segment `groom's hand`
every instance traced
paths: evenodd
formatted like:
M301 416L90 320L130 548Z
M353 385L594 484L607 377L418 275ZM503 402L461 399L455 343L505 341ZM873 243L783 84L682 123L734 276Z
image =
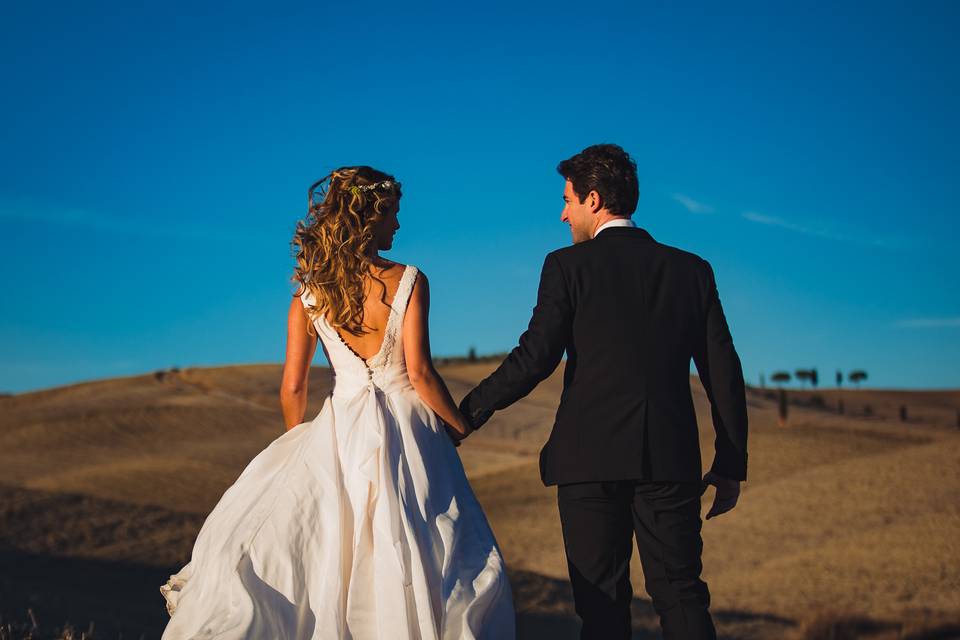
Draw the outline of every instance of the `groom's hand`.
M462 433L445 421L442 421L445 429L455 447L459 447L464 439L472 432Z
M727 512L734 508L737 504L740 492L740 481L726 478L717 474L712 471L708 471L703 479L704 483L716 486L716 492L713 504L706 516L707 520Z
M473 406L474 393L475 389L462 398L458 408L460 412L465 418L467 423L470 427L468 433L474 431L482 426L494 413L492 410L487 410L479 409Z

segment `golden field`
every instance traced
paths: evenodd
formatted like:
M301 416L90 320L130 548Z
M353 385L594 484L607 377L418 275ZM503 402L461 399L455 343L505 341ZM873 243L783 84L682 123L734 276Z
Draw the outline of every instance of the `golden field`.
M717 629L725 638L960 638L960 392L851 390L792 392L788 425L778 426L776 396L771 390L748 390L750 409L750 475L735 511L704 523L704 577L710 586ZM255 365L183 370L93 382L0 398L0 623L8 637L23 637L33 615L41 629L34 637L51 637L65 622L101 638L158 638L167 617L158 586L189 559L192 542L205 516L250 459L283 431L278 403L279 365ZM520 638L575 638L578 630L566 574L554 489L540 485L536 456L549 431L560 393L562 371L558 371L525 399L498 415L458 450L503 550L515 590ZM637 556L633 566L635 638L659 638L656 617L646 597ZM489 363L450 363L439 368L457 399L496 366ZM706 395L693 377L705 465L712 459L712 432ZM313 369L308 416L317 415L329 386L327 369ZM845 403L846 415L836 414L838 393ZM908 422L900 421L899 406L908 406ZM703 503L704 514L714 493L709 489Z

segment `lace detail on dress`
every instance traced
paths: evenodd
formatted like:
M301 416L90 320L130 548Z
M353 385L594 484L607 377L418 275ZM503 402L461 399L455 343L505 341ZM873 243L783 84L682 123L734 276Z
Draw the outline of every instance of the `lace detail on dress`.
M402 276L393 300L381 349L365 363L370 370L384 367L393 362L393 356L402 328L402 322L410 295L419 270L415 266L407 265Z

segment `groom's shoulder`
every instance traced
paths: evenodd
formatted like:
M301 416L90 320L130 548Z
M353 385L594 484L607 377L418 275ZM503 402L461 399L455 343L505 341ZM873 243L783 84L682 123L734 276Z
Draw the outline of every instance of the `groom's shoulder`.
M633 252L641 251L653 253L663 259L676 264L699 270L711 268L709 263L702 257L690 251L653 240L639 245L632 245L621 249ZM585 260L602 259L610 255L615 249L594 240L589 240L560 248L548 253L546 260L555 259L562 264L574 264Z
M660 244L660 249L662 256L662 264L666 265L673 273L684 274L684 277L691 278L701 286L705 286L712 277L712 268L709 262L697 254L690 251L669 245Z
M595 238L558 248L550 252L547 256L548 259L554 258L562 262L580 259L603 251L602 244L597 242Z
M677 262L697 269L709 268L709 264L705 259L693 252L677 247L657 242L658 249L664 256Z
M546 257L548 259L552 258L560 260L565 260L583 250L583 246L587 243L580 243L558 248L548 253Z
M548 253L545 258L545 264L553 263L560 266L564 270L581 263L591 255L593 251L589 245L593 244L592 241L585 241L556 249Z

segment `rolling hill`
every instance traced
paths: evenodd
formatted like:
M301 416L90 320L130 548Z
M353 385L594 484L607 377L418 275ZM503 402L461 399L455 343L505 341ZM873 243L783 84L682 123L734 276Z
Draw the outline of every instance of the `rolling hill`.
M960 637L960 391L835 390L791 392L790 420L779 427L775 392L750 388L750 477L735 511L704 524L704 578L710 586L718 629L726 638L842 637L937 638ZM165 371L0 397L0 638L36 618L43 638L67 622L84 631L93 621L95 638L158 638L167 616L157 587L189 559L192 542L205 516L250 459L283 431L278 404L279 365L253 365ZM561 389L560 369L528 397L500 413L458 450L502 547L515 590L520 638L574 638L578 629L566 575L554 489L540 485L536 458L550 428ZM457 399L493 369L496 363L451 362L440 370ZM637 556L633 565L635 638L658 638L656 616L644 594ZM705 465L713 456L707 397L695 377L693 383ZM311 374L308 416L316 415L329 388L328 370L316 367ZM908 406L908 421L900 421L900 406ZM842 398L845 414L836 412Z

